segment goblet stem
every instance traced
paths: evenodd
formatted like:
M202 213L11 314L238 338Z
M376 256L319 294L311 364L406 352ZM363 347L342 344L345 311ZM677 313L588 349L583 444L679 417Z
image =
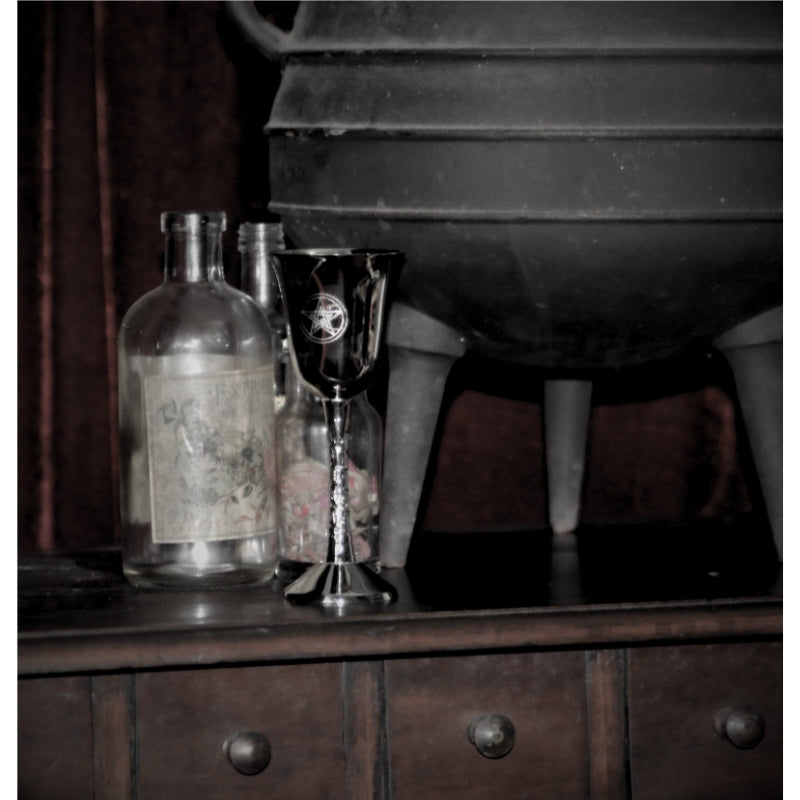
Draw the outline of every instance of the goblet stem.
M344 607L356 601L368 601L374 603L389 603L397 600L397 591L393 586L363 563L355 561L350 524L348 457L350 401L337 395L333 398L324 400L323 404L329 437L330 473L330 508L326 562L312 565L296 580L285 589L285 598L297 602L318 602L327 606Z
M324 399L323 405L328 432L330 463L330 510L327 561L331 563L350 563L355 561L350 527L348 457L350 412L350 400L337 397L333 399Z

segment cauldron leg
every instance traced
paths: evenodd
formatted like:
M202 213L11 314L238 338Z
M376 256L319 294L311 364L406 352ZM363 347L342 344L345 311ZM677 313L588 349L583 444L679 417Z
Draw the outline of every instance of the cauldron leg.
M466 352L466 341L460 334L436 320L402 303L394 303L388 321L387 341L390 367L384 442L384 460L380 520L380 559L383 565L390 567L404 567L411 540L446 381L454 362Z
M752 319L720 337L715 344L724 354L733 371L737 394L778 555L782 562L782 474L783 462L782 445L783 385L782 346L782 306Z
M550 525L555 534L569 533L578 528L586 447L591 406L592 382L583 380L545 380L544 394L545 449L549 508L548 513Z

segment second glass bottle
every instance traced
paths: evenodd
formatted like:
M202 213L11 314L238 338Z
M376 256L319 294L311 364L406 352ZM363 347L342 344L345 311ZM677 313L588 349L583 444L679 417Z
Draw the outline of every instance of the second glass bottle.
M321 399L304 388L291 365L277 285L267 254L284 249L284 234L279 222L267 223L244 223L239 230L239 249L241 257L242 289L252 295L267 318L274 335L277 376L284 375L283 386L277 385L277 397L285 390L285 400L280 399L276 422L275 444L279 486L278 534L278 576L290 579L300 574L311 564L325 561L328 536L330 468L327 428ZM378 533L383 432L381 417L363 393L354 399L351 410L349 453L349 496L355 560L367 562L373 569L379 568Z

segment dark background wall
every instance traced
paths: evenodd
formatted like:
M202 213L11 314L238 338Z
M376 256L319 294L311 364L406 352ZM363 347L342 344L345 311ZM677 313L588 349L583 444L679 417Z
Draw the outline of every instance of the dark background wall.
M27 2L18 4L18 409L18 540L20 550L113 544L117 538L116 330L127 307L161 280L159 212L169 209L221 209L227 211L226 260L231 281L236 281L235 229L241 221L263 219L268 212L267 146L261 132L280 78L279 70L251 53L229 28L217 2ZM593 524L743 516L752 509L756 496L726 368L714 353L694 353L681 360L602 377L596 388L587 464L583 519ZM425 527L434 530L497 530L545 526L546 519L540 378L535 372L467 359L454 369L422 514ZM285 27L290 27L294 3L259 3Z

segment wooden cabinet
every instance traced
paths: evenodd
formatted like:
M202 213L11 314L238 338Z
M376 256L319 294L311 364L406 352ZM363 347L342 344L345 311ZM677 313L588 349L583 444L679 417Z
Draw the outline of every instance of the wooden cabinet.
M210 593L137 591L124 584L113 553L30 559L20 574L19 671L19 796L28 800L148 800L280 798L284 800L476 800L550 798L605 800L767 800L781 796L782 709L781 598L774 595L634 603L556 602L504 608L445 610L418 604L403 572L388 575L401 588L398 604L337 615L284 603L278 586ZM752 716L731 718L732 742L718 716L726 708Z
M448 796L470 800L489 797L488 790L516 798L574 798L587 796L588 781L585 677L583 652L530 652L391 660L386 663L386 681L391 770L395 800L434 800ZM483 716L501 715L513 728L513 749L501 758L483 756L468 736L471 722Z
M728 800L770 800L782 797L781 770L782 738L782 654L780 642L758 643L722 644L635 648L629 652L629 718L633 796L640 800L658 800L662 798L724 798ZM750 714L752 718L732 740L726 736L722 718L727 709L734 715ZM728 716L729 726L737 721Z
M330 662L320 663L158 672L143 672L135 677L137 744L138 800L188 797L198 800L217 800L224 797L249 798L311 798L340 800L345 780L345 758L343 738L342 665ZM238 772L229 758L229 747L236 737L259 734L267 740L269 761L264 769L252 775Z
M93 761L91 679L85 676L58 677L20 679L18 687L18 777L20 798L58 798L62 800L84 800L93 796Z

